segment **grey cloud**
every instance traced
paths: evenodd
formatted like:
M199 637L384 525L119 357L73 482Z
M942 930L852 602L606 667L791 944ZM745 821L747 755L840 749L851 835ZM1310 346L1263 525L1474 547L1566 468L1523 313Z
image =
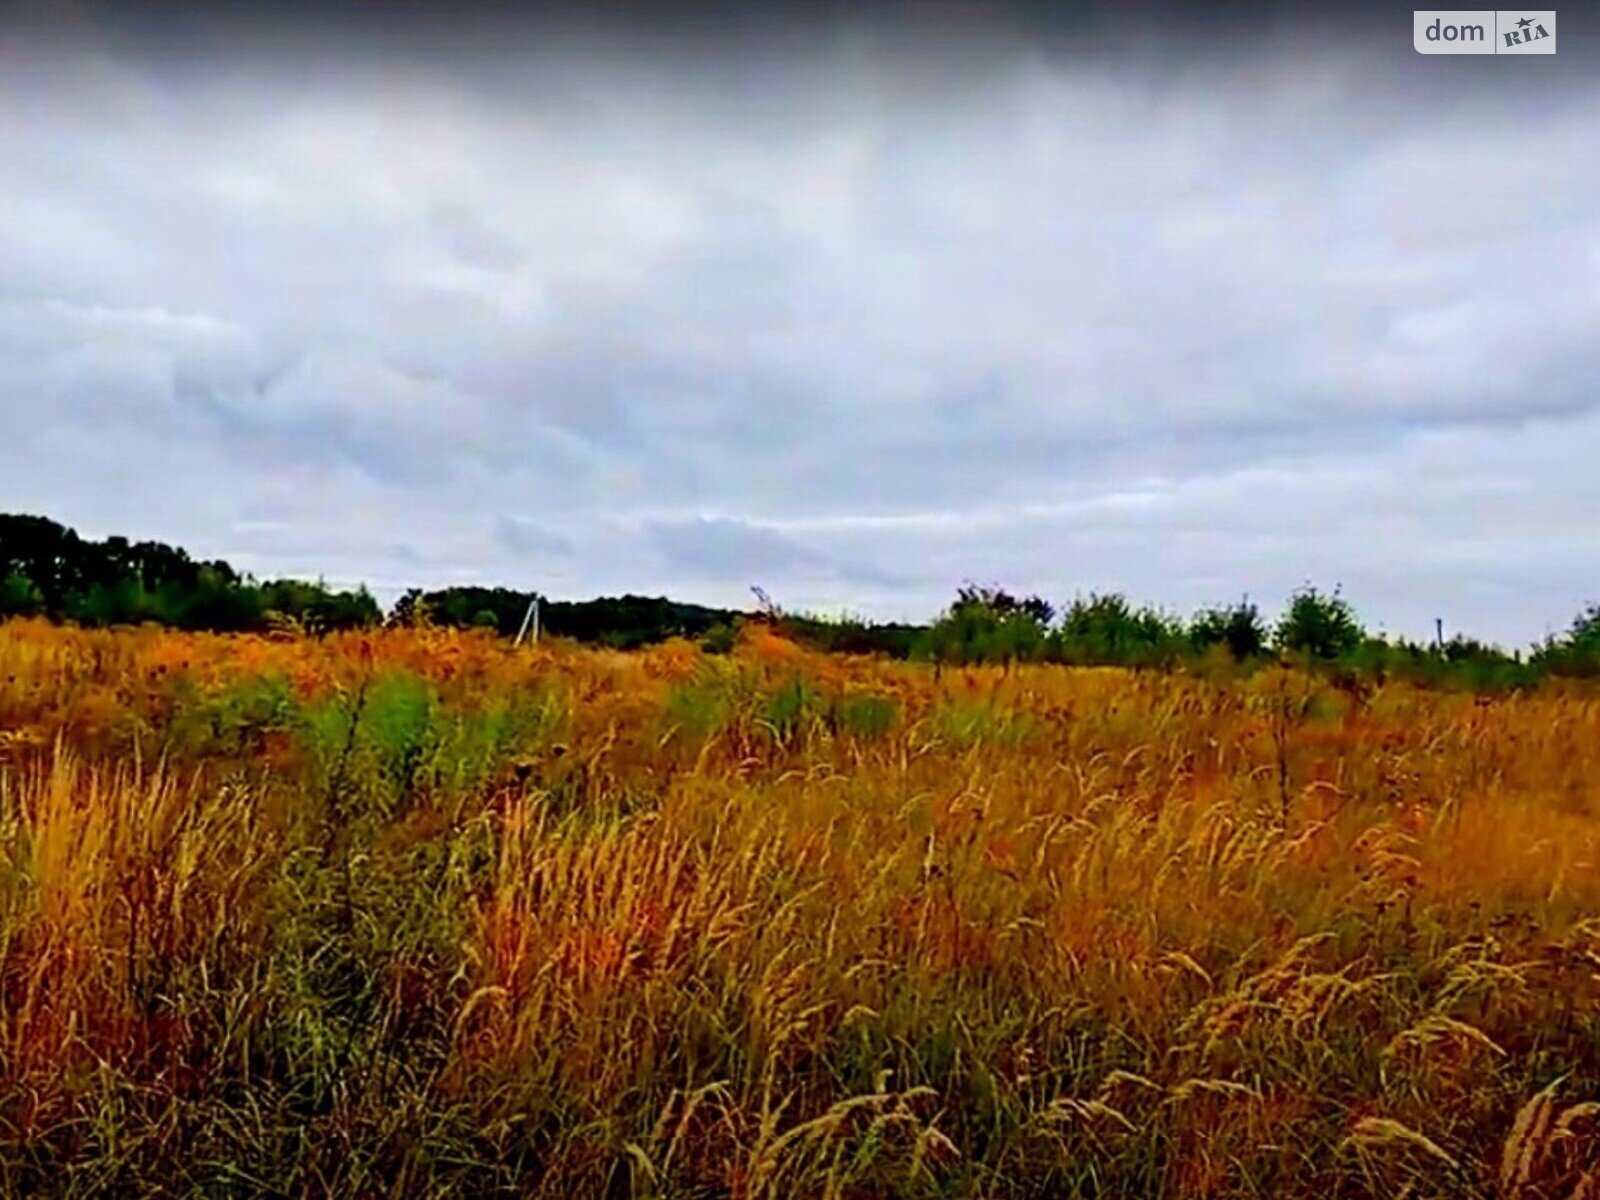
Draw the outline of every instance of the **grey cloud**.
M577 595L628 588L741 604L750 581L782 580L782 603L921 617L969 577L1062 595L1096 586L1187 607L1248 590L1270 603L1304 579L1341 580L1376 620L1419 633L1439 614L1515 642L1561 622L1597 586L1588 462L1600 451L1593 330L1600 321L1600 172L1590 151L1600 88L1567 57L1510 78L1494 60L1441 66L1375 38L1288 40L1241 59L1151 36L1152 53L1116 58L1004 28L973 50L959 40L900 46L880 27L696 71L670 57L507 55L179 62L91 35L32 61L19 39L0 54L0 227L0 456L9 507L42 510L95 531L166 537L267 573L300 570L378 583L509 582Z
M571 556L575 548L571 540L540 522L517 516L502 516L496 523L495 531L498 542L509 551L521 555L548 555Z
M668 562L668 568L688 575L729 584L742 581L802 585L823 580L835 580L850 585L890 588L904 585L908 580L873 566L869 560L835 556L818 550L774 526L734 519L697 517L688 519L653 519L645 526L652 541Z
M513 240L491 228L471 208L459 203L445 203L436 207L431 214L436 227L449 250L460 262L470 267L491 271L515 270L526 258Z
M680 521L653 520L649 526L650 535L673 567L721 578L744 575L753 579L774 575L786 578L825 561L819 553L772 529L737 520L698 518Z

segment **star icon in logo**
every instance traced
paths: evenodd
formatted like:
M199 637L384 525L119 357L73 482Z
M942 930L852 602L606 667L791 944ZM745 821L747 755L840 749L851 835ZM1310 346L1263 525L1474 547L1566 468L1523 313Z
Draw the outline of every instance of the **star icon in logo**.
M1525 29L1534 22L1531 19L1524 17L1517 23L1520 28Z

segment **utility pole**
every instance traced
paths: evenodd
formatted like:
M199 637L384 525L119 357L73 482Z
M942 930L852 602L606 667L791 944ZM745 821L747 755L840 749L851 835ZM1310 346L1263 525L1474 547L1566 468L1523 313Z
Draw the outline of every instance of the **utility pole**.
M540 624L539 597L535 594L531 599L515 641L514 646L520 646L531 630L531 638L534 643L538 642L540 634Z
M1442 628L1442 618L1436 618L1436 646L1442 651L1444 643Z

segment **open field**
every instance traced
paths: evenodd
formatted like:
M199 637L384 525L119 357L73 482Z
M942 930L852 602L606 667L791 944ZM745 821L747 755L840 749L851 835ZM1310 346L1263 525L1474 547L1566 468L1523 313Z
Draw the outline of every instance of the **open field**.
M305 639L79 630L18 621L0 627L0 1185L4 1195L1087 1196L1600 1196L1600 691L1575 681L1494 696L1322 680L1279 668L1187 674L1039 666L952 669L810 654L756 627L726 656L675 643L627 655L419 629Z

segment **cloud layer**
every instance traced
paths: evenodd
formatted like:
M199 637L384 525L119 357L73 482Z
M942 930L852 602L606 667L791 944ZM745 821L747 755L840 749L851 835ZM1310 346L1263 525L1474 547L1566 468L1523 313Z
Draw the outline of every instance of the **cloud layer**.
M377 584L500 582L574 596L628 588L738 604L758 582L788 605L925 617L969 577L1064 597L1097 587L1186 608L1250 593L1272 604L1302 581L1339 582L1377 624L1415 634L1446 624L1517 643L1543 634L1600 592L1593 465L1600 451L1600 170L1592 153L1600 93L1568 60L1421 59L1408 39L1279 36L1249 55L1175 41L1058 51L1028 36L914 44L864 28L718 59L537 42L495 54L185 52L160 36L137 44L88 22L65 37L7 39L0 61L0 460L5 508L47 512L91 532L162 537L255 569Z

